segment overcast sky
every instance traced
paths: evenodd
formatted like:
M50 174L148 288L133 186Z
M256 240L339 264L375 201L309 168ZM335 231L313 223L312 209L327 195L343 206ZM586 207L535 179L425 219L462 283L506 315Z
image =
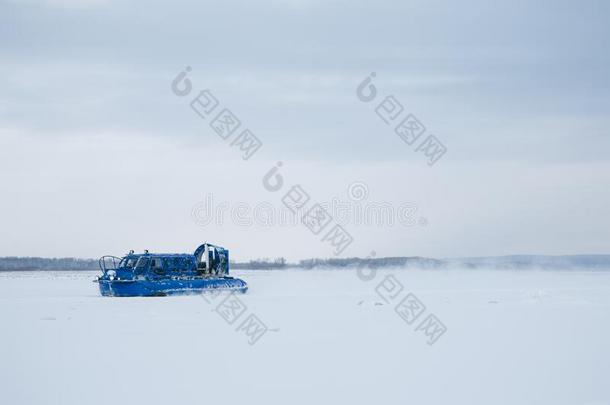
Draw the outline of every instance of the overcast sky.
M518 254L609 253L610 239L610 44L610 4L606 1L290 1L156 2L53 0L0 1L0 227L0 255L93 257L147 248L156 251L191 251L204 240L229 247L233 260L282 256L292 259L333 256L332 247L302 225L265 226L255 219L250 227L229 218L207 222L192 214L213 194L213 204L244 207L246 218L261 203L281 208L283 194L297 183L312 196L309 204L336 200L360 206L416 207L412 223L376 226L350 221L343 224L354 240L341 256L367 256L372 249L380 256L416 255L437 257ZM224 108L229 108L264 144L248 161L208 126L213 117L200 118L188 104L202 89L209 89ZM375 114L375 107L389 94L396 99L444 144L448 152L431 167L422 152L404 142ZM280 192L269 192L262 184L263 176L280 160L285 186ZM192 93L182 98L171 92L172 80L189 65ZM372 103L361 102L355 89L372 71L378 95ZM357 182L366 193L357 203L348 186Z

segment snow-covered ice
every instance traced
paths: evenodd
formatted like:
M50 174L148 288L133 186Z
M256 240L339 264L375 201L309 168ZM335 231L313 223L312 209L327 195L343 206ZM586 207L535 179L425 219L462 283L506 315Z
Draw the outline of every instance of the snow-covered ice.
M230 326L212 304L198 296L150 298L100 298L93 272L31 272L0 273L0 317L3 327L0 343L0 403L5 404L242 404L556 404L610 404L610 272L498 271L425 271L396 269L379 271L373 281L362 281L353 270L234 271L235 275L248 281L251 290L239 298L247 310ZM410 291L426 305L426 312L410 326L398 316L393 307ZM236 330L247 315L254 314L270 329L252 346L245 332ZM434 314L448 329L432 346L417 324L429 314ZM375 289L390 274L405 287L396 299L387 304Z

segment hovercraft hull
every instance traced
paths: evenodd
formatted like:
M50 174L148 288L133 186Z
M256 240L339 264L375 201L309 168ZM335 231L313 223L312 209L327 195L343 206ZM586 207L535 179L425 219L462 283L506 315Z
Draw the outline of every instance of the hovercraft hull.
M114 280L100 279L97 281L99 285L99 289L102 296L128 297L141 296L159 296L176 295L199 294L208 291L215 291L219 290L243 293L247 291L247 284L241 279L229 277L212 277L208 278L178 279L145 280Z

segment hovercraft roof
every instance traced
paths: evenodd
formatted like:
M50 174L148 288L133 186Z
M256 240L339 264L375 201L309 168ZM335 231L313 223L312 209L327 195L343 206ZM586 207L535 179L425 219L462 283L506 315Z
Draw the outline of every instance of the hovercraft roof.
M183 258L187 257L189 258L194 257L194 254L186 253L131 253L124 256L127 257L131 258L140 257L150 257L171 258Z

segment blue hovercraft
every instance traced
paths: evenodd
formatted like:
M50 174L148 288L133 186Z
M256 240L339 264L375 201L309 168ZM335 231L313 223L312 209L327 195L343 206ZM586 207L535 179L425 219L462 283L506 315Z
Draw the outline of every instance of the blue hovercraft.
M225 290L243 293L247 291L247 284L243 280L228 276L229 270L229 250L208 243L204 243L196 249L193 254L151 254L147 250L140 254L136 254L132 251L122 258L111 256L104 256L98 261L103 274L95 280L99 285L101 296L117 296L121 297L136 296L160 296L186 294L194 294L216 290Z

